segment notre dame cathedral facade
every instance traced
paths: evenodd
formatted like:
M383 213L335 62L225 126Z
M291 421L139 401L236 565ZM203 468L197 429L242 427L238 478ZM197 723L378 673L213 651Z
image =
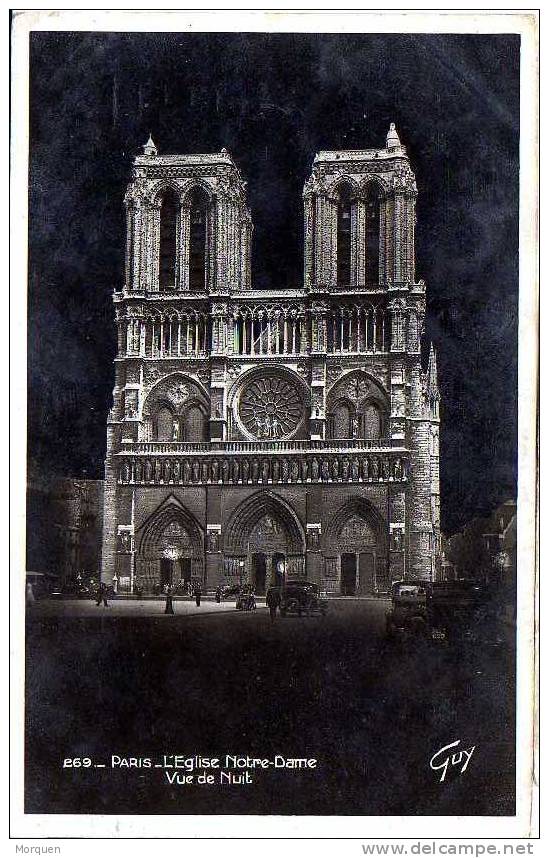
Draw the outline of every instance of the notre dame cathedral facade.
M252 223L246 200L246 184L229 153L160 156L151 138L135 161L125 200L127 222L125 282L114 294L118 339L113 406L108 416L102 574L105 582L115 581L119 592L158 592L167 583L200 582L203 589L242 582L252 583L259 595L271 584L298 577L316 581L327 593L353 595L382 592L401 577L434 578L439 558L439 396L434 348L426 372L422 368L420 348L425 312L425 284L414 280L414 240L416 185L407 154L392 124L383 149L318 152L303 190L304 276L302 287L254 291L250 262Z

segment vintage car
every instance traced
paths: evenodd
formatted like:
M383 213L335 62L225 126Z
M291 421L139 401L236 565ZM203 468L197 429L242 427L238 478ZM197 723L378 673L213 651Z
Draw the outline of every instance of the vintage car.
M432 582L410 579L394 582L391 589L392 605L386 616L386 629L388 637L394 639L398 637L413 637L419 640L460 641L477 641L492 635L495 619L494 603L486 588L473 581Z
M248 585L244 585L240 590L236 598L236 609L241 610L248 611L256 609L256 603L255 594L252 587Z
M241 593L243 589L242 585L236 584L232 585L229 585L221 588L221 600L230 600L237 599Z
M267 595L273 592L278 592L280 599L280 612L283 617L289 614L296 614L299 616L317 613L323 616L327 613L328 603L326 599L321 597L318 585L316 583L305 581L298 581L294 582L287 582L285 586L270 588ZM267 605L269 600L267 597Z

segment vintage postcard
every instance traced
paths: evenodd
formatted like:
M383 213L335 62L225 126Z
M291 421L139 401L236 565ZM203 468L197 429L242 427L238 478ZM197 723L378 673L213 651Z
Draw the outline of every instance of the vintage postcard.
M13 324L27 327L27 346L14 365L14 393L27 411L13 440L13 481L26 529L15 536L11 581L14 643L13 837L403 837L533 837L537 834L534 657L537 352L537 13L403 14L32 12L13 12Z

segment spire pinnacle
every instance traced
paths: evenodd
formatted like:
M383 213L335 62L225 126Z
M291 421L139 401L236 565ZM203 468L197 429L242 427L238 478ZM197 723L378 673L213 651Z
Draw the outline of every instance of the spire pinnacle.
M151 132L149 136L147 143L143 145L143 151L145 155L153 156L157 156L157 148L152 138Z
M386 148L390 150L401 147L401 142L398 133L397 134L395 123L391 123L387 136L386 141Z
M436 351L431 341L427 373L428 389L431 394L438 394L438 377Z

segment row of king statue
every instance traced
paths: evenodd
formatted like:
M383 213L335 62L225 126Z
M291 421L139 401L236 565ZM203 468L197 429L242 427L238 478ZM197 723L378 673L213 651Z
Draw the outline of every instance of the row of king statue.
M114 293L118 342L112 407L108 416L102 578L123 593L160 593L169 584L186 592L198 583L204 591L235 584L251 584L257 594L296 578L312 580L332 596L386 593L392 581L406 577L434 579L440 555L439 490L439 397L435 352L431 345L427 369L423 371L421 353L426 297L424 281L416 282L414 245L416 184L405 148L392 124L382 149L318 152L303 191L304 268L302 285L274 284L270 291L253 289L251 269L252 218L246 202L246 184L230 154L159 155L151 137L135 159L125 199L127 218L125 280Z

